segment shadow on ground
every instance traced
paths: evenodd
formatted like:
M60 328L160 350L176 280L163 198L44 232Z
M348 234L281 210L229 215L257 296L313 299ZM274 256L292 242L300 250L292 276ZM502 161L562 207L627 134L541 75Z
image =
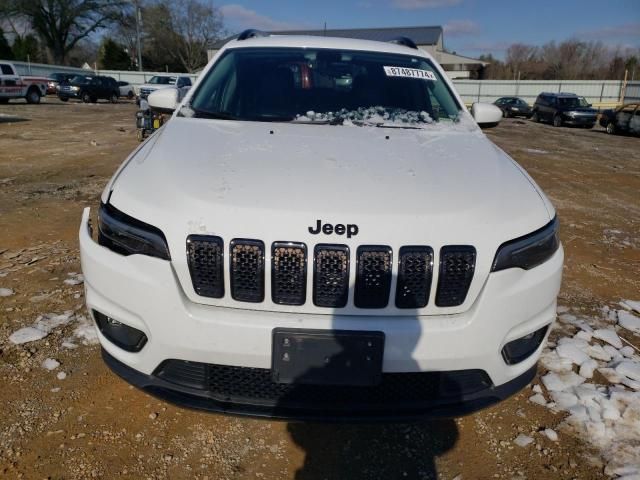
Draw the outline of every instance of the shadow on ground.
M425 480L438 478L435 462L436 457L446 452L454 446L459 436L454 420L447 419L430 422L411 424L365 425L327 425L296 423L289 423L288 430L293 441L306 452L305 464L295 474L295 480L382 479L388 480L403 479L416 479Z

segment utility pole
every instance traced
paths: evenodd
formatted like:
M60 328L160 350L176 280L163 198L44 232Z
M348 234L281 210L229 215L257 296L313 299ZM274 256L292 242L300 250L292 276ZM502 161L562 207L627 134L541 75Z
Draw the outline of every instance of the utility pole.
M140 28L142 21L141 10L138 3L138 0L134 0L135 11L136 23L136 41L137 45L136 49L137 51L138 67L138 71L143 71L141 51Z

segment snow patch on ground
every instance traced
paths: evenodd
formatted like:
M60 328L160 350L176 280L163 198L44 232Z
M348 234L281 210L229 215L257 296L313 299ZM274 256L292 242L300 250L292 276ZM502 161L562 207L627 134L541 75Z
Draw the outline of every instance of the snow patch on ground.
M48 358L43 361L42 366L44 368L49 371L54 370L60 366L60 362L56 360L51 358Z
M69 278L65 279L63 282L64 284L73 286L74 285L78 285L83 283L84 281L84 277L83 275L79 273L72 272L68 274Z
M14 292L12 289L6 288L2 287L4 288L0 288L0 297L6 297L10 296L14 294Z
M63 340L62 347L72 349L77 347L77 342L86 345L98 344L98 337L95 327L89 318L84 315L76 314L72 311L67 311L61 314L56 314L52 313L40 315L32 325L21 328L10 335L9 341L17 345L37 341L43 339L56 328L75 321L76 326L71 337Z
M560 315L558 329L562 334L554 346L551 341L541 357L541 363L548 371L541 379L546 391L536 391L528 400L554 410L569 413L560 428L583 438L601 451L606 464L605 474L611 477L640 478L640 354L633 346L625 345L612 324L628 323L632 314L624 310L602 309L602 318L580 318L567 312L567 308L559 308ZM556 431L547 429L542 432L552 441L557 441ZM519 435L517 445L526 446L526 435ZM626 308L635 309L638 302L625 301ZM595 376L599 381L606 380L607 384L591 383ZM635 324L632 317L631 324Z
M523 434L519 434L513 441L517 446L521 447L525 447L532 443L535 440L531 437Z

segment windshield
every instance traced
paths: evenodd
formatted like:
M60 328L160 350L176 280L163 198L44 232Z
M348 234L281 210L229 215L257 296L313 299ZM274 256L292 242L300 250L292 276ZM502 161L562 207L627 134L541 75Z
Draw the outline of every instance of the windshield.
M151 84L174 85L176 81L176 77L158 76L153 76L148 83Z
M558 100L560 106L565 107L588 107L589 105L584 97L559 97Z
M372 52L300 48L242 48L228 50L207 75L193 96L190 105L194 116L255 121L290 121L311 123L397 125L418 125L447 120L458 120L460 108L448 87L436 69L427 59L417 56Z
M84 84L89 83L92 79L92 77L78 75L71 78L70 82L76 84Z

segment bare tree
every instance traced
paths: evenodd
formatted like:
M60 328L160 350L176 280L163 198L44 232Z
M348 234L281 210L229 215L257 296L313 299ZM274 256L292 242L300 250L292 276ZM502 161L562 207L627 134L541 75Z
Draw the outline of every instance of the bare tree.
M211 47L214 42L220 38L223 32L223 23L222 14L219 9L214 6L212 0L166 0L165 4L171 12L172 27L176 35L177 44L175 51L176 56L188 72L193 72L205 65L207 61L207 49Z
M67 59L69 53L79 42L95 32L108 26L116 17L119 9L124 4L124 0L14 0L9 2L5 1L3 7L4 13L7 18L23 19L28 22L31 28L48 48L54 61L58 63L64 63Z

